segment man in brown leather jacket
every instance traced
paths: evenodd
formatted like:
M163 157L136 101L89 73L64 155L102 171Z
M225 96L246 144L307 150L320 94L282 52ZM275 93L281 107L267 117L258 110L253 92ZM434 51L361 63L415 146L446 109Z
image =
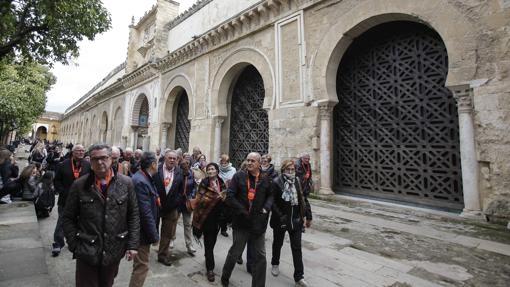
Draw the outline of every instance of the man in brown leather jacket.
M66 204L63 217L63 229L70 250L76 259L76 286L112 286L118 271L120 261L124 254L129 261L136 255L139 242L139 233L140 227L137 201L132 181L129 177L119 174L115 174L111 168L111 147L98 144L90 147L89 152L91 159L91 173L76 180L71 187Z

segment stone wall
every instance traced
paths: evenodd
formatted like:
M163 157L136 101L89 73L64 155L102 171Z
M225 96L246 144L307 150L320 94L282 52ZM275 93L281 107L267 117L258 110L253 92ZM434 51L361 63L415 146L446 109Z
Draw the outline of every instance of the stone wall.
M480 178L471 186L463 187L480 199L478 209L497 216L510 216L508 209L501 208L510 196L510 134L509 130L510 84L509 78L510 56L510 5L505 1L453 1L438 0L422 1L394 0L314 0L285 1L267 0L223 22L194 38L182 32L183 36L192 39L182 47L166 46L173 52L155 62L132 71L108 89L112 90L82 104L82 112L67 113L64 120L64 140L91 143L100 136L87 132L96 129L95 125L80 128L83 122L95 116L98 120L105 110L110 120L118 108L123 113L122 140L114 139L122 146L132 146L134 133L131 126L135 98L144 93L149 99L151 112L149 133L151 150L160 145L173 146L175 127L174 105L180 91L186 90L189 100L189 118L191 122L190 147L201 146L209 159L216 159L219 153L228 151L230 92L236 78L247 64L255 66L263 78L265 91L264 107L269 114L269 150L277 166L283 159L296 157L303 152L310 152L317 183L325 190L331 189L331 165L330 160L332 131L331 112L338 99L336 93L336 73L343 54L353 39L376 25L393 21L409 21L423 23L439 33L448 51L449 67L446 87L466 86L471 92L472 105L468 112L473 126L474 137L461 139L474 142L476 151L471 172ZM119 133L120 121L109 120L110 135ZM169 31L168 42L177 29Z

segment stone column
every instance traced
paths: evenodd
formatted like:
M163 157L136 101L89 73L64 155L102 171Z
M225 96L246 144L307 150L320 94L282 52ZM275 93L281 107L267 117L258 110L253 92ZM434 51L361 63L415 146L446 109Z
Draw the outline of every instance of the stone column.
M162 123L161 126L162 129L161 134L161 142L160 146L162 154L163 154L165 149L168 148L168 142L167 144L168 138L168 129L170 128L171 124L169 123Z
M143 135L142 146L142 150L145 151L149 151L150 141L150 136L148 135Z
M131 146L134 151L137 147L138 133L138 127L134 127L136 126L132 127L133 128L133 132L132 134L133 136Z
M222 129L222 125L224 121L224 117L216 117L214 121L215 125L215 132L214 151L214 158L211 160L215 162L218 161L221 155L221 145Z
M454 86L449 87L457 101L459 124L460 152L461 158L462 179L464 202L464 208L461 216L482 219L479 191L479 171L475 145L473 113L473 104L472 100L473 90L467 85Z
M126 136L122 136L121 138L122 144L121 142L121 147L122 149L126 149L127 145L128 137Z
M331 175L332 175L331 164L332 139L331 137L332 131L332 127L331 122L334 103L328 102L319 103L320 121L320 185L319 194L329 195L333 195L334 193L331 188L332 184Z

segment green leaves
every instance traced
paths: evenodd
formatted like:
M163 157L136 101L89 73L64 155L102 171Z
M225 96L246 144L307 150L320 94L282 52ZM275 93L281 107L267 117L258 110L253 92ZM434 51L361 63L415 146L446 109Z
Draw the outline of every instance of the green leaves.
M48 68L39 64L34 63L14 64L8 64L4 62L0 62L0 137L4 137L10 131L16 129L22 131L29 130L31 125L45 111L46 97L46 93L55 82L55 77L50 73Z
M107 31L111 26L110 14L102 5L101 0L22 0L18 1L0 1L0 59L23 61L27 60L50 65L54 62L60 62L67 65L70 58L78 56L79 52L78 42L86 38L92 41L97 34Z

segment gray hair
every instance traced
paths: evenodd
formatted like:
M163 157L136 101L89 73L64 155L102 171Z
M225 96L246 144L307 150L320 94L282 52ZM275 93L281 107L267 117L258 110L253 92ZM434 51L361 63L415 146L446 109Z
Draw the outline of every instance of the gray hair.
M176 154L177 156L177 152L175 150L168 148L166 149L165 150L165 154L164 152L165 156L169 153L171 152Z
M118 147L114 146L111 147L112 153L116 153L120 154L120 149Z
M142 156L140 160L140 166L144 171L152 165L152 163L157 162L157 157L156 159L155 153L151 152L143 152Z
M250 152L247 156L247 157L251 155L255 155L259 163L261 160L261 154L257 152Z
M77 144L73 146L72 151L74 151L78 148L84 149L84 146L80 144Z
M106 149L107 151L108 156L111 156L112 150L112 149L109 145L101 143L98 143L91 145L88 150L89 156L92 152L93 151Z
M133 149L129 147L128 147L123 151L126 152L133 152Z

